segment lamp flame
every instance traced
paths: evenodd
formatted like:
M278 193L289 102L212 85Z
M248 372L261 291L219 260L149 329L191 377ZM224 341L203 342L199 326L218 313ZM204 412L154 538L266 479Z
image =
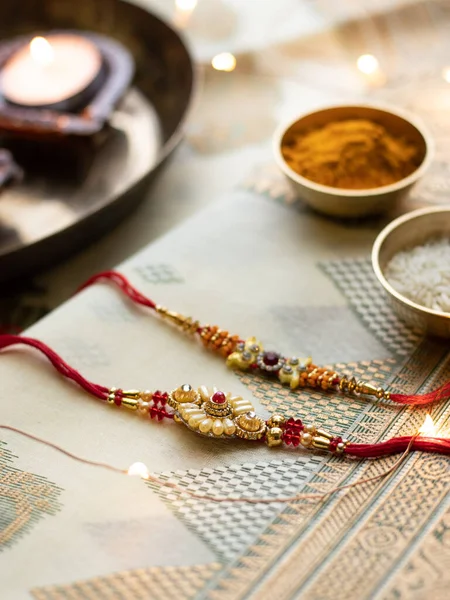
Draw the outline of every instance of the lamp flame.
M430 414L427 414L425 418L424 422L420 428L418 430L421 435L428 437L435 437L437 432L437 430L433 420Z
M44 67L49 65L53 62L54 58L54 51L50 43L43 37L38 36L34 38L30 43L30 53L33 60L39 65Z
M149 477L149 472L145 464L141 462L134 462L128 469L127 474L131 476L138 476L142 478L143 479L148 479Z

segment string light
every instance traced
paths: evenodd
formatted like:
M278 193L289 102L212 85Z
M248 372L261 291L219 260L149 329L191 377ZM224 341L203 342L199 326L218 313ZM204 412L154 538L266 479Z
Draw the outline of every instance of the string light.
M419 429L419 434L420 434L426 437L435 437L437 432L437 429L432 418L430 414L427 414L425 418L424 422L422 425Z
M148 469L144 463L140 462L135 462L128 468L127 473L128 475L133 476L138 476L142 478L143 479L149 479L149 473Z
M211 63L214 69L221 71L230 72L234 70L236 66L236 59L234 55L228 52L220 53L213 57Z
M360 71L365 74L370 75L375 73L379 68L379 62L377 58L373 55L369 54L365 54L360 56L357 60L357 66Z
M450 83L450 67L447 67L443 69L442 74L443 79L448 83Z
M178 484L150 474L145 464L141 462L133 463L126 471L110 464L83 458L68 451L56 444L12 426L0 424L0 429L8 430L50 447L74 460L91 466L106 469L121 474L141 477L159 486L167 487L181 494L185 494L194 499L220 503L224 502L229 503L268 504L283 502L294 502L305 499L320 501L339 491L349 490L364 484L385 478L396 471L406 458L412 449L413 445L419 434L411 437L405 450L395 462L386 470L373 476L343 485L336 486L323 493L301 493L286 497L272 497L268 498L260 497L249 498L245 497L213 496L194 492ZM434 428L433 420L428 414L423 426L432 424Z
M193 11L196 7L198 2L198 0L176 0L175 3L176 6L179 10L189 12Z

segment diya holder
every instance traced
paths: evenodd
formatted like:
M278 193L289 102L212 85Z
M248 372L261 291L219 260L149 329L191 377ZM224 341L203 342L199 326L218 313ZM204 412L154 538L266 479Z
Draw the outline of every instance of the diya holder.
M5 133L27 136L58 136L65 135L88 136L95 134L103 128L113 110L130 85L134 71L134 64L130 53L122 44L108 37L85 31L56 31L45 32L42 39L63 36L70 36L88 42L97 50L100 57L98 72L93 75L91 82L78 93L70 97L41 106L27 106L8 99L8 95L14 97L9 91L3 89L0 98L0 127ZM33 36L23 36L0 43L0 73L8 71L8 65L21 50L28 47L33 40Z
M362 458L374 458L408 450L419 450L444 454L450 454L450 439L433 437L404 436L395 438L376 444L356 444L309 424L304 424L300 418L287 418L274 413L267 421L256 414L251 401L240 396L235 396L216 389L202 386L196 390L192 386L185 384L170 392L139 390L125 390L114 387L109 388L89 381L60 357L57 353L42 342L36 339L6 334L0 336L0 349L21 345L29 346L41 352L64 377L73 381L91 395L115 408L123 408L134 412L145 418L158 421L171 420L200 435L209 438L227 440L239 439L254 443L259 442L267 444L271 448L288 446L325 451L338 455L349 455Z
M120 273L113 271L106 271L93 276L82 286L80 290L100 281L110 281L117 285L134 303L152 309L162 318L168 321L186 334L198 337L205 347L224 356L228 367L237 370L247 371L275 378L282 384L294 390L302 388L313 388L328 392L338 392L344 394L364 396L406 405L424 405L450 397L450 381L437 389L424 394L405 394L393 393L370 382L340 373L331 368L321 367L314 364L311 357L288 357L278 352L265 350L261 342L254 337L244 340L215 325L201 325L199 321L163 307L141 293Z

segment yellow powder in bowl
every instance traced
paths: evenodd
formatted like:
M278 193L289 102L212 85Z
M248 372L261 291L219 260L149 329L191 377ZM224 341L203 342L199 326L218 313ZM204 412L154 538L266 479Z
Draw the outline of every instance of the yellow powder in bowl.
M406 139L389 133L382 125L366 119L352 119L332 122L322 127L304 132L287 132L282 142L281 150L286 163L298 174L319 184L346 189L368 189L392 184L406 177L416 170L422 161L423 155L417 145Z

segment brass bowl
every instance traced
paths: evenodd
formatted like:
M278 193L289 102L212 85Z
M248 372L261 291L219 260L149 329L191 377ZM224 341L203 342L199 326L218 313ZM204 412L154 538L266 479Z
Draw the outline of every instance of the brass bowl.
M276 162L287 179L295 194L316 210L327 215L343 218L354 218L378 214L390 209L399 201L422 176L430 164L433 156L433 142L426 129L416 117L396 108L368 105L342 105L325 108L299 116L278 128L273 137L273 149ZM383 125L389 132L401 136L405 136L418 145L421 155L421 162L417 169L408 176L392 184L368 189L344 189L320 184L304 177L291 168L285 160L282 151L283 141L287 135L294 132L300 134L309 130L322 127L331 122L348 119L368 119Z
M450 338L450 314L430 309L415 303L396 291L385 278L384 271L391 258L400 251L423 244L431 238L442 236L450 236L450 205L420 209L409 213L396 219L383 229L376 239L372 251L372 264L376 277L384 289L393 308L399 317L411 326L424 332L446 338Z

